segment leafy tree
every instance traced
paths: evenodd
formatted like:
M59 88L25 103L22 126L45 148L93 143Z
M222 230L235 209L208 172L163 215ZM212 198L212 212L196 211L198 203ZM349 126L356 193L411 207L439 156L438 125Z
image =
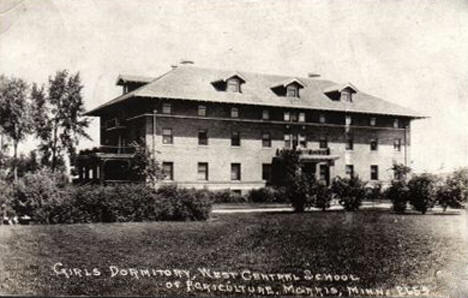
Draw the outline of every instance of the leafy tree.
M277 187L288 187L294 182L296 178L301 172L300 152L296 150L288 150L284 149L277 152L277 156L273 159L272 166L271 182L272 186Z
M434 175L425 173L419 175L415 175L409 180L408 185L408 189L409 201L415 210L419 211L424 214L431 208L435 206L437 196L436 185L436 179Z
M32 124L30 115L31 111L30 102L28 96L28 84L23 80L19 78L8 78L2 77L0 80L0 126L3 134L13 141L13 160L12 167L15 179L17 179L17 164L18 147L19 143L25 139L32 129Z
M131 161L130 175L132 178L132 180L143 182L151 182L154 186L156 182L165 178L166 176L163 172L159 162L156 159L151 153L146 146L143 145L139 142L135 142L131 145L135 149L135 153Z
M350 178L343 178L338 176L334 179L332 183L331 188L332 193L338 197L340 205L342 205L346 211L353 211L358 210L366 193L366 182L362 181L358 176L354 176Z
M467 201L468 195L468 168L457 170L445 179L445 183L440 184L437 190L437 201L439 205L441 205L445 212L448 207L455 208L462 208Z
M406 181L395 179L391 181L391 185L385 190L385 197L392 202L393 210L398 213L404 213L407 207L407 203L409 199L409 189Z
M411 173L412 169L409 167L403 164L395 163L394 165L393 163L392 169L395 175L393 180L401 180L405 181L408 179L408 175Z
M311 191L313 197L312 199L314 207L318 208L324 211L328 208L330 208L333 195L333 194L330 189L326 184L321 181L318 181L314 179L315 183L313 183Z
M83 116L85 110L81 93L83 87L79 73L69 75L68 70L63 70L57 72L53 78L49 77L47 92L45 86L39 87L33 84L31 95L33 99L34 112L32 117L35 125L35 134L40 140L39 150L42 155L42 163L50 167L52 171L63 168L64 162L64 154L67 153L72 161L76 155L76 148L81 137L90 138L85 130L89 125L89 120Z

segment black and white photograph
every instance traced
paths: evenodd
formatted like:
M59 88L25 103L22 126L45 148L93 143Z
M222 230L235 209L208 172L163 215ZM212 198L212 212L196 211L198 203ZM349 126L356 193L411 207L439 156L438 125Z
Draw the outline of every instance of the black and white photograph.
M468 0L349 1L327 0L0 0L0 296L230 297L468 297L468 11Z

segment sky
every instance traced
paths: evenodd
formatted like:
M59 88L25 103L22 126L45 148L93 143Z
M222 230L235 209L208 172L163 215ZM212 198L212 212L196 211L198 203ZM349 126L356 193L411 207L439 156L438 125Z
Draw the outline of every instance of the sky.
M193 60L196 66L306 77L309 72L320 73L323 78L338 82L350 82L360 90L422 113L430 118L412 122L411 166L417 171L445 172L468 165L468 1L337 1L331 1L175 0L166 1L88 0L73 1L55 0L0 0L0 73L25 79L30 82L45 83L57 70L66 69L72 72L80 72L84 86L83 95L86 108L91 109L119 95L122 87L114 85L119 74L158 76L182 59ZM94 141L83 141L80 145L81 149L99 145L98 121L94 119L89 131ZM35 148L35 141L29 140L20 147L24 152Z

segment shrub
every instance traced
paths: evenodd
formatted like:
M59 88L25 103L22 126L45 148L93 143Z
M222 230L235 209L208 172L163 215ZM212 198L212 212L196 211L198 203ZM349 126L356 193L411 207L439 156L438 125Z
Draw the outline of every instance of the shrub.
M226 190L210 191L209 192L210 196L213 202L216 203L242 203L247 201L247 198L241 195L234 193L230 190L228 189L224 189Z
M331 187L332 192L339 200L340 205L342 205L346 211L353 211L358 210L362 203L365 193L365 187L366 183L361 180L356 176L350 178L346 178L336 177L333 181Z
M437 190L437 200L438 204L442 207L445 212L448 207L455 208L463 208L467 200L468 196L468 169L462 169L456 171L452 174L446 178L445 183L440 184Z
M407 203L409 198L408 196L409 190L407 184L404 180L392 180L391 184L386 190L384 194L386 198L392 202L392 207L395 212L400 213L404 213L407 207Z
M376 183L371 186L366 187L366 191L365 196L366 199L372 201L380 200L384 198L383 189L382 185L379 181L378 183Z
M308 175L301 173L297 174L294 180L290 181L289 185L285 187L286 192L286 196L288 200L291 204L295 212L304 212L306 207L312 207L314 202L313 201L312 187L314 179Z
M313 187L311 191L313 194L313 206L322 210L323 211L330 207L333 195L329 187L325 184L321 182L316 182Z
M35 173L28 173L13 185L13 192L12 207L19 216L28 215L35 221L43 223L49 223L51 220L52 211L62 200L62 198L66 197L66 193L62 190L65 183L62 176L51 172L50 170L43 169Z
M415 210L419 211L423 214L425 214L427 210L431 208L435 205L436 201L436 195L435 178L432 174L423 173L425 174L416 175L411 178L408 183L408 189L409 201Z
M0 179L0 225L4 218L5 217L10 218L16 215L12 207L11 206L11 201L13 193L13 189L11 186L11 184L2 179Z
M262 188L254 189L250 190L247 196L247 199L249 202L264 203L276 202L279 197L276 194L276 190L270 187L264 187Z
M300 171L302 165L300 159L300 151L288 149L284 149L277 152L276 157L274 157L272 162L271 177L271 185L275 187L287 187L296 180L296 177Z

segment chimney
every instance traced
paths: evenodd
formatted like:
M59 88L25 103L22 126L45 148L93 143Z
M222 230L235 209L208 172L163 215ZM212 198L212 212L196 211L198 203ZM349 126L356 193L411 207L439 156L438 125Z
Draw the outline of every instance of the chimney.
M314 73L308 73L308 77L311 78L321 77L320 76L320 74Z
M179 64L184 65L193 65L194 63L194 61L185 59L182 59L179 63Z

